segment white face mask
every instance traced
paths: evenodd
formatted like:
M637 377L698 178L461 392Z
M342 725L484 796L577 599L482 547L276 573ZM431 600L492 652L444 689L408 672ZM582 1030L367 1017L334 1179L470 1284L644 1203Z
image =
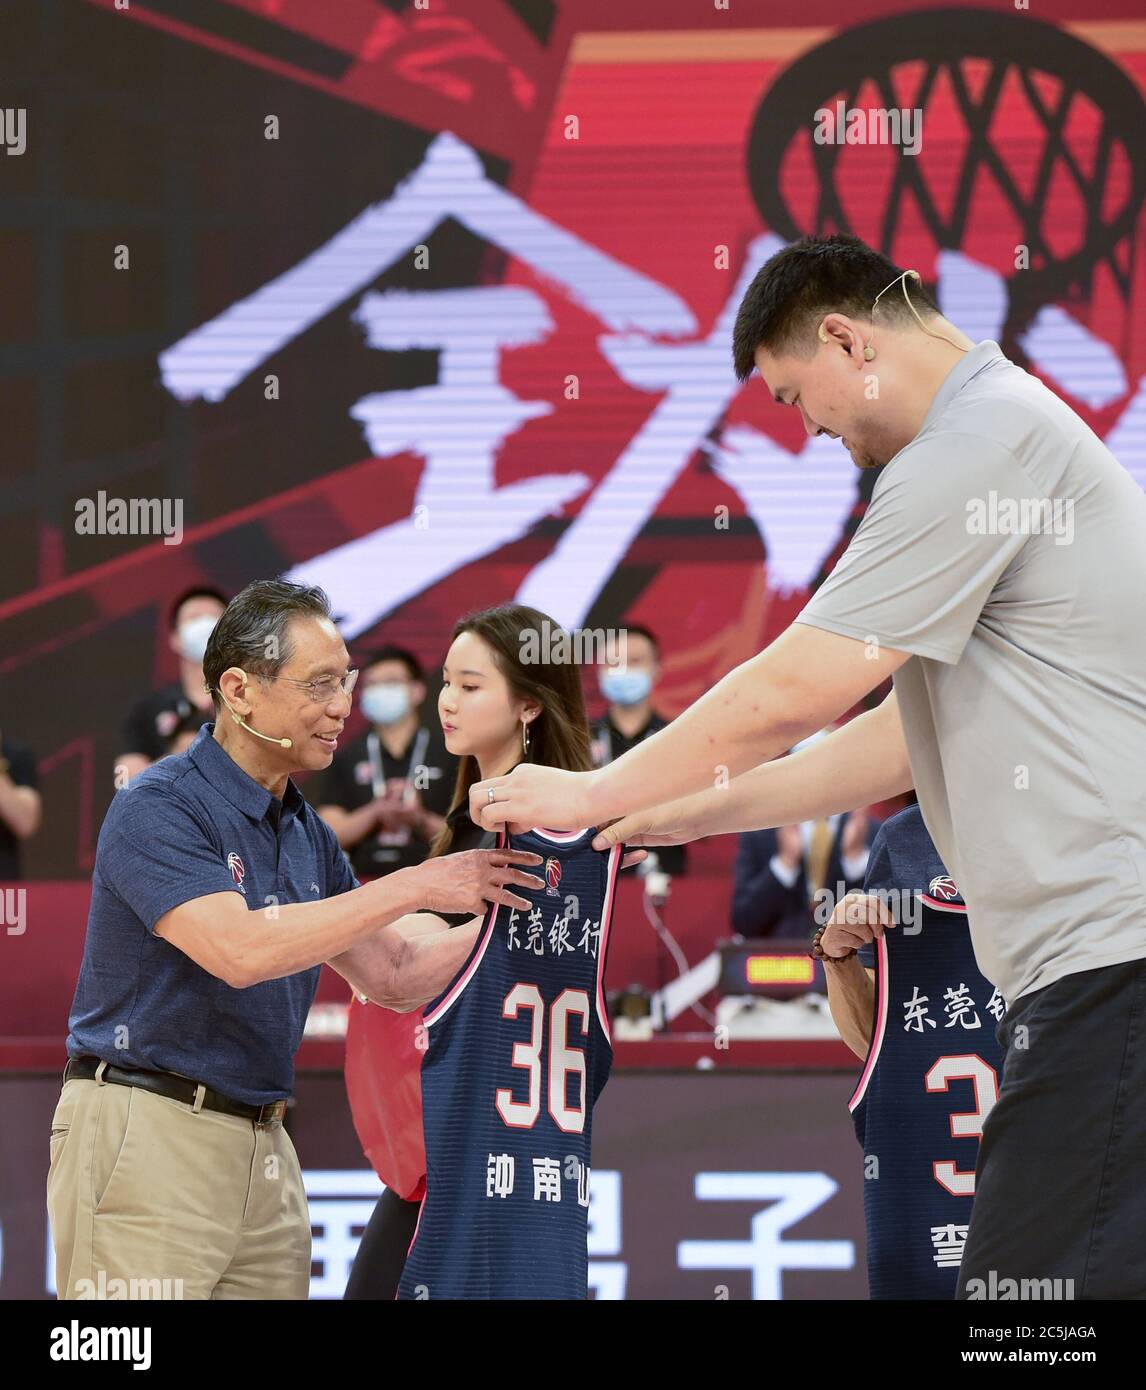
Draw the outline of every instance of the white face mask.
M602 694L609 702L623 707L636 705L648 698L652 688L651 674L646 669L634 668L608 667L600 673L600 686Z
M409 687L405 684L383 682L367 686L362 692L360 702L362 710L371 723L384 726L398 722L408 714L411 708Z
M217 618L204 615L187 621L178 627L178 637L181 650L186 659L200 664L205 654L209 638L218 622Z

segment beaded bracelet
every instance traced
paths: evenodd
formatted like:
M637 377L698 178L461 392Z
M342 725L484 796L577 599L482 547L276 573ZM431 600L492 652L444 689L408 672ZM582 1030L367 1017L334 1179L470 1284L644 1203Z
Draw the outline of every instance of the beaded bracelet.
M828 926L823 926L816 931L809 954L813 959L822 959L840 963L857 954L857 948L853 948L843 956L827 956L821 945L821 939Z

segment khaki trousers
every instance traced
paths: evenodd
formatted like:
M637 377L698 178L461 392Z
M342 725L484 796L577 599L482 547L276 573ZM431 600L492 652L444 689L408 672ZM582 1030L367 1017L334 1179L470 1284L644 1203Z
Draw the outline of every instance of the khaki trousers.
M47 1190L59 1298L307 1299L310 1273L311 1233L303 1181L293 1144L281 1124L260 1129L250 1120L206 1110L138 1088L83 1079L66 1080L52 1122Z

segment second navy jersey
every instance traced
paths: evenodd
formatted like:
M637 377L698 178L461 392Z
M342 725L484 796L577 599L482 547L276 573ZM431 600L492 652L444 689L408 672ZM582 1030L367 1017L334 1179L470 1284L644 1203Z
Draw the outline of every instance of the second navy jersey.
M870 1297L874 1299L953 1299L971 1214L979 1140L986 1116L997 1098L1003 1053L995 1034L1006 1004L975 963L964 901L940 859L916 805L883 824L874 843L863 891L885 893L896 925L859 953L860 962L876 968L874 1017L868 1055L850 1106L865 1165L864 1199Z
M493 904L486 913L475 947L454 981L425 1008L421 1090L426 1186L415 1234L399 1284L400 1299L585 1299L588 1292L588 1211L593 1107L607 1079L613 1058L603 982L621 845L604 852L592 849L595 828L566 833L536 829L511 838L510 848L540 853L544 862L530 871L545 879L544 889L513 889L531 904L528 911Z

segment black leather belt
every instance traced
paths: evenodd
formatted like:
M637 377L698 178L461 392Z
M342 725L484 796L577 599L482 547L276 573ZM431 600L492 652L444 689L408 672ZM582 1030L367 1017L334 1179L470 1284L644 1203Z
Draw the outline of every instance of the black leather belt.
M287 1105L287 1100L280 1100L260 1106L233 1100L202 1084L172 1073L130 1069L106 1064L96 1057L87 1056L68 1060L63 1079L92 1079L104 1083L133 1086L186 1103L194 1110L207 1109L248 1119L262 1128L281 1124Z

